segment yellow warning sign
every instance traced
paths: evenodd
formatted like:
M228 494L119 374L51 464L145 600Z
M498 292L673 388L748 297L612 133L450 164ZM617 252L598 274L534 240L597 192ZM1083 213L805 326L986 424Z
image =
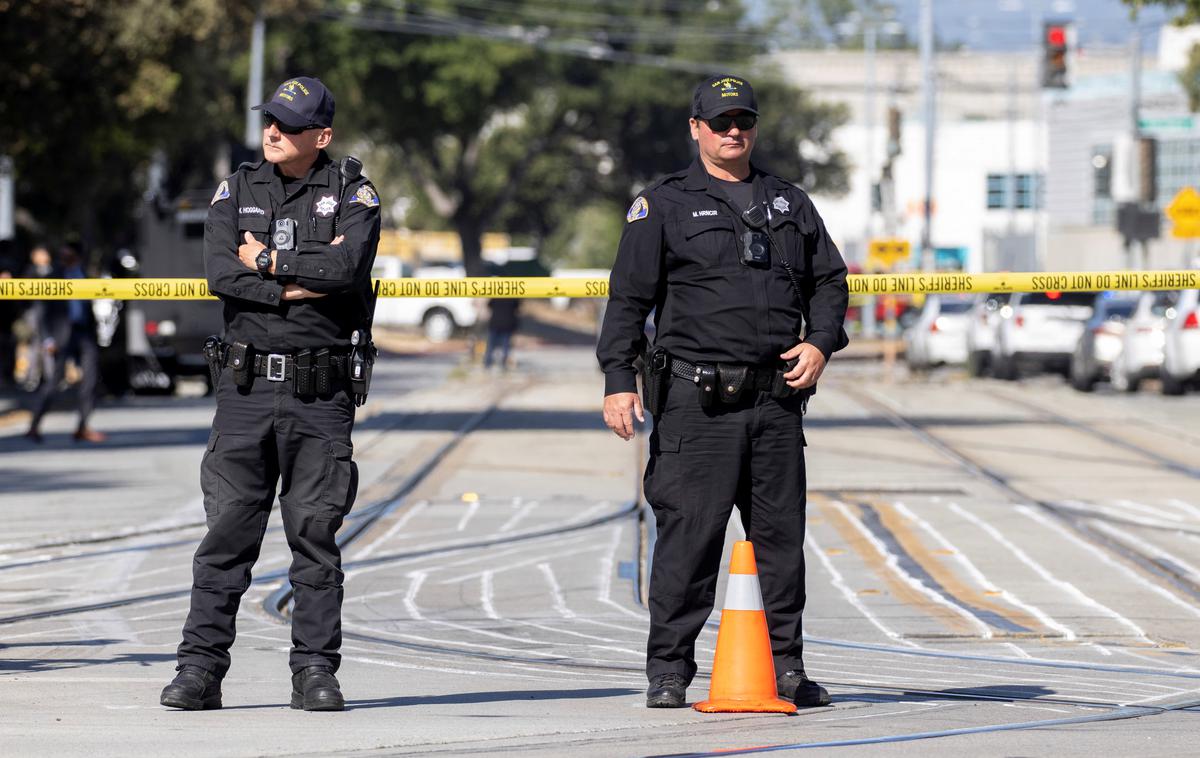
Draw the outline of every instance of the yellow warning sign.
M1165 215L1172 221L1173 225L1172 235L1177 238L1193 238L1200 237L1200 194L1192 187L1188 186L1180 190L1164 210Z
M900 239L874 239L869 242L868 249L868 262L876 266L889 269L899 262L908 259L911 254L911 245L908 240Z
M853 275L846 277L851 295L1129 290L1200 289L1200 270L1137 271L972 273L920 273ZM378 280L381 297L458 298L604 298L608 296L608 278L560 278L544 277L524 278L481 277L477 278L431 279L399 278ZM125 300L195 300L214 299L204 279L0 279L0 300L30 300L114 299Z

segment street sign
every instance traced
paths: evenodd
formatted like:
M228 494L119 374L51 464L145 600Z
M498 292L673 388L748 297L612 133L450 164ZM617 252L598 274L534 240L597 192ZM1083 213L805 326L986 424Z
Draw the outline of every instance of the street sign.
M1168 206L1164 209L1164 213L1173 223L1172 235L1177 238L1195 238L1200 237L1200 194L1194 188L1189 186L1180 190Z
M869 242L868 251L868 262L883 268L890 268L900 261L907 259L911 256L911 246L909 241L901 239L874 239Z
M1196 122L1194 118L1190 116L1173 116L1147 117L1139 118L1138 125L1140 129L1155 130L1190 130L1194 129Z

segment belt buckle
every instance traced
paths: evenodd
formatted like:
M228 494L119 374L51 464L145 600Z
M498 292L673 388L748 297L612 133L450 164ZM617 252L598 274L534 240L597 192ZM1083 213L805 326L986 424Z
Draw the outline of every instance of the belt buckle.
M283 382L286 378L286 356L283 354L269 354L267 357L267 366L266 379L271 382Z

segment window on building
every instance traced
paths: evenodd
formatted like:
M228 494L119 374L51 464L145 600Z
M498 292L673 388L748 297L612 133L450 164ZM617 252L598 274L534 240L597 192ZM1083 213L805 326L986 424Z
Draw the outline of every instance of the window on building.
M992 210L1009 208L1009 195L1011 190L1013 194L1013 204L1016 209L1027 210L1042 207L1042 183L1040 174L988 174L987 179L987 209Z
M1008 189L1008 175L992 174L987 175L987 209L1002 209L1007 207Z
M1115 220L1115 205L1112 200L1111 194L1112 184L1112 145L1100 145L1092 148L1091 164L1093 176L1093 197L1092 220L1095 225L1112 225Z

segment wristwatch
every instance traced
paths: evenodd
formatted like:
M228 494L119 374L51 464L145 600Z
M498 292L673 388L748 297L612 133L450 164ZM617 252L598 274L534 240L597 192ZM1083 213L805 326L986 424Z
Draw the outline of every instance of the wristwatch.
M271 250L267 248L263 248L257 256L255 261L257 270L264 275L268 273L272 264Z

